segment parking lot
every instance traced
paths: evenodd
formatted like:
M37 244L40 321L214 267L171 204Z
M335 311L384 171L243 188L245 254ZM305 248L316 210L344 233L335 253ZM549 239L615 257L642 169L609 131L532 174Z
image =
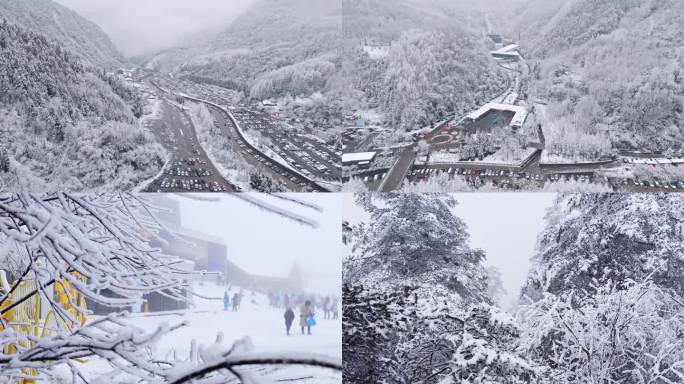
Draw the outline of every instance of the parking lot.
M222 176L211 162L197 140L195 129L190 120L177 106L164 101L160 119L151 121L149 128L167 150L171 157L163 173L146 188L146 192L195 192L199 191L222 192L231 192L239 189L230 183Z
M340 160L342 154L331 146L316 139L295 131L278 121L269 114L242 109L238 109L232 112L235 118L249 136L249 130L256 131L270 142L268 146L292 167L309 178L334 182L339 182L342 171Z
M334 186L340 184L342 175L341 158L341 151L317 138L306 134L287 124L282 120L267 113L256 111L242 103L235 108L233 91L186 81L162 78L155 80L173 92L182 92L230 109L232 115L243 130L252 144L255 137L275 154L279 156L286 165L282 164L270 153L260 153L264 148L255 149L235 135L235 127L221 110L210 106L210 110L217 124L215 129L232 138L237 153L241 153L247 162L255 166L265 173L285 183L288 190L305 191L309 190L324 191L323 185L327 183Z
M616 191L641 192L676 191L684 191L684 181L669 182L658 180L641 180L633 178L619 178L600 176L594 172L574 173L558 173L552 174L521 172L499 169L472 169L449 167L451 168L422 168L414 169L407 174L407 179L412 182L426 181L431 177L446 173L452 178L461 177L473 185L481 185L487 182L498 188L515 190L533 188L543 188L545 184L563 181L571 181L588 184L598 183L610 186Z
M218 192L223 192L226 190L217 182L210 179L215 176L214 172L209 169L206 161L199 158L184 158L170 165L164 175L159 185L161 190L203 191Z
M250 146L238 135L232 122L224 111L213 106L208 107L214 119L214 134L226 136L229 139L230 151L241 156L245 162L256 167L269 176L280 182L284 183L287 191L323 191L320 186L312 183L308 180L281 164L272 160Z

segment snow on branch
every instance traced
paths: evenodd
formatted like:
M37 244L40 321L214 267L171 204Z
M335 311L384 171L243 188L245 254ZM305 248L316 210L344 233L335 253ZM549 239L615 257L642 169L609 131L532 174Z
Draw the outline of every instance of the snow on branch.
M168 381L173 384L180 384L188 382L192 380L200 379L210 374L224 369L229 371L244 383L245 379L244 374L236 370L236 368L247 366L264 365L304 365L312 367L326 368L338 371L342 371L342 365L340 359L324 355L319 355L303 353L241 353L233 355L229 353L225 355L197 366L197 367L179 374L171 375L167 377Z
M65 193L44 194L6 193L0 195L0 369L4 377L33 379L43 382L63 382L64 378L55 372L67 367L73 383L88 382L79 366L83 359L106 361L114 370L111 381L165 383L170 381L225 382L227 378L255 381L262 375L253 367L260 365L302 365L341 370L341 362L325 356L309 355L253 354L239 342L229 348L220 346L221 336L215 345L199 350L194 343L189 358L160 359L154 353L156 341L186 324L162 325L153 332L147 333L127 322L129 315L126 311L99 318L90 318L84 304L86 299L108 307L123 308L139 303L144 295L155 292L179 301L187 300L186 285L188 274L196 273L183 268L185 262L178 257L166 255L149 244L164 228L154 216L155 208L145 197L122 193L80 195ZM293 214L248 195L239 197L255 206L315 228L318 224L304 217Z

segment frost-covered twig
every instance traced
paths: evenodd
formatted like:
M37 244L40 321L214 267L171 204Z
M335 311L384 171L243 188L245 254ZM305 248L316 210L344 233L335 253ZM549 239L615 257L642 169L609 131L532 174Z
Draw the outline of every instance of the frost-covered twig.
M236 372L236 368L245 366L266 365L303 365L330 369L338 371L342 371L342 365L338 358L334 358L323 355L315 355L303 353L274 354L262 353L251 353L247 354L240 354L234 355L230 354L205 363L183 373L167 377L168 381L173 384L181 384L196 379L202 378L211 373L226 369L232 372L240 378L240 373Z

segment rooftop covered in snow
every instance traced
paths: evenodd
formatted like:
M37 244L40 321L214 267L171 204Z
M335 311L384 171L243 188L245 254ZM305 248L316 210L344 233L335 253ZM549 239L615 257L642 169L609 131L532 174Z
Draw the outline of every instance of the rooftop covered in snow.
M373 161L377 153L375 152L362 152L358 153L346 153L342 155L342 164L351 164L363 162L368 162Z
M480 108L468 114L467 118L473 120L477 120L479 119L489 112L493 110L500 111L507 111L512 112L515 114L511 121L510 126L514 128L521 128L527 118L528 111L525 107L508 104L493 103L489 103L484 105Z
M493 52L500 53L510 53L518 50L521 47L517 44L510 44L495 51Z

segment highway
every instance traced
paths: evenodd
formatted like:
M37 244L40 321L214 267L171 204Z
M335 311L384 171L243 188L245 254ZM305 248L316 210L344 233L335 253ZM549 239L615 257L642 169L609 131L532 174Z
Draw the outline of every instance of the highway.
M381 192L390 192L400 189L407 175L414 163L416 158L417 143L404 148L400 153L397 161L387 174L380 186ZM451 122L451 119L439 125L428 135L423 139L429 142L435 137L440 135L445 126Z
M404 148L401 152L397 161L387 174L379 187L381 192L390 192L398 190L401 186L407 175L414 163L416 156L416 146L414 145Z
M166 95L159 89L148 83L152 92L161 100L161 116L157 119L149 119L147 127L170 154L170 158L163 171L156 179L145 188L145 192L191 192L195 191L232 192L238 190L233 184L224 178L209 158L199 143L195 128L190 119L182 109L173 102L165 99Z
M208 106L219 123L218 126L222 129L230 129L229 137L233 138L245 157L245 158L255 160L252 163L272 176L278 175L278 179L283 180L283 178L288 181L288 185L293 186L298 186L292 190L323 192L329 192L329 190L318 183L291 169L281 164L277 161L253 146L244 136L238 128L238 123L228 110L223 107L211 102L185 95L181 96L188 100L202 103Z

